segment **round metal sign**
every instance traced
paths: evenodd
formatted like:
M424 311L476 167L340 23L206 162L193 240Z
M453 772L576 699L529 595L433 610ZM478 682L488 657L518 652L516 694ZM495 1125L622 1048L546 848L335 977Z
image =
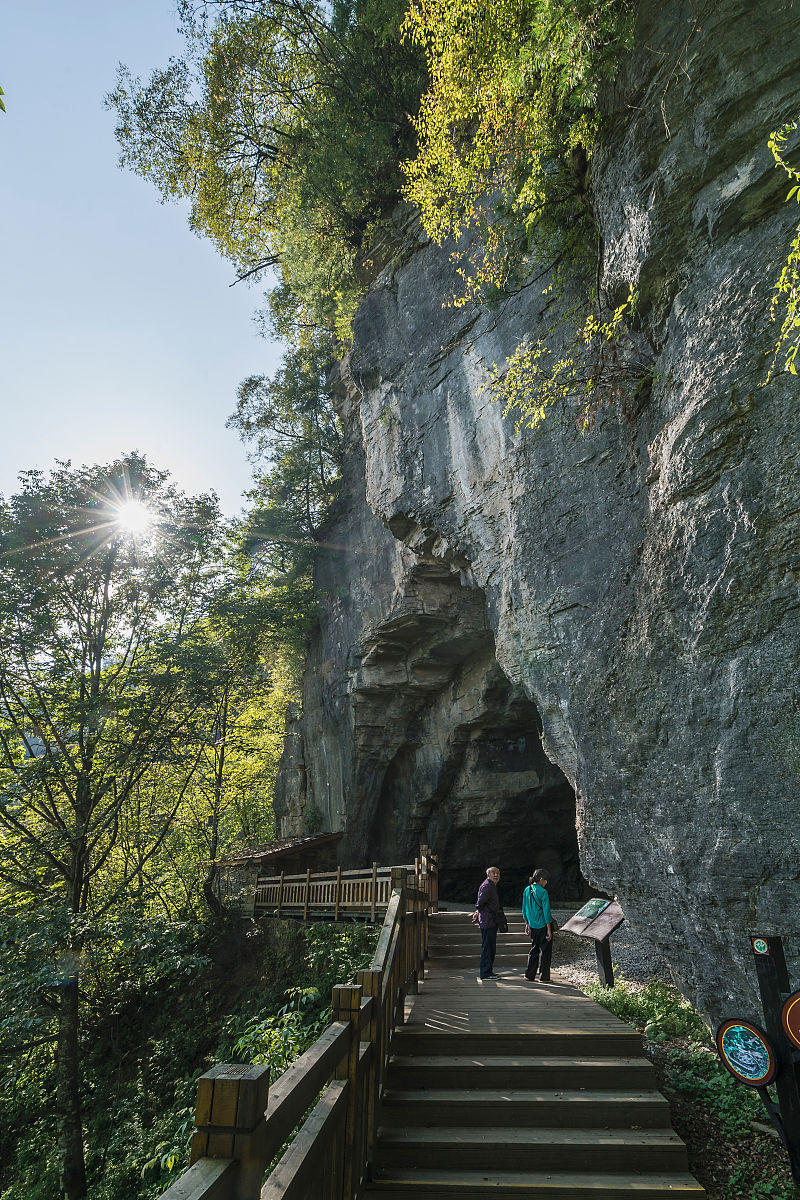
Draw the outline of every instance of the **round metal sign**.
M716 1033L716 1045L722 1063L736 1079L751 1087L764 1087L771 1083L777 1073L777 1061L775 1053L766 1033L753 1023L743 1019L734 1018L723 1021Z
M800 1048L800 990L789 996L782 1007L781 1020L785 1034L795 1046Z
M760 938L754 938L752 941L752 946L754 953L761 955L765 955L769 954L769 945L766 939Z

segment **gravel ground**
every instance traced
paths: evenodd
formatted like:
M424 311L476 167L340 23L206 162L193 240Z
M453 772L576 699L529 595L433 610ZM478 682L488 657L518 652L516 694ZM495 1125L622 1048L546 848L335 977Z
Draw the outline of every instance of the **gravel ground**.
M657 978L669 981L670 975L665 961L645 938L631 929L626 922L609 938L613 968L627 979L641 983ZM556 931L552 962L552 968L578 987L598 979L595 943L590 939L580 937L560 930ZM559 925L563 925L575 911L553 907L553 913Z

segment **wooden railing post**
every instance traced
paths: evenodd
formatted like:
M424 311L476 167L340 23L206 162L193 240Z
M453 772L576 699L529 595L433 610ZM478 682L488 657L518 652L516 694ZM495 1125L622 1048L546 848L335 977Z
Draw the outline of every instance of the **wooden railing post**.
M280 918L283 899L284 887L284 879L285 873L282 869L280 876L277 904L277 916Z
M342 1200L355 1200L365 1165L360 1159L359 1149L362 1143L361 1134L361 1119L363 1096L360 1092L359 1082L360 1026L360 1010L362 991L359 985L334 986L332 993L332 1017L334 1021L348 1022L350 1026L350 1043L347 1057L337 1071L337 1078L347 1079L348 1085L344 1164L342 1187Z
M368 1037L372 1050L367 1081L366 1126L366 1161L367 1169L373 1160L377 1134L377 1117L383 1083L385 1065L382 1029L382 971L370 968L357 972L357 981L365 998L369 996L373 1000L368 1031Z
M198 1079L197 1101L195 1120L196 1127L191 1144L191 1164L202 1158L235 1160L238 1165L228 1200L259 1200L262 1177L267 1164L264 1142L266 1126L264 1117L268 1099L269 1071L268 1066L256 1066L223 1064L215 1067Z
M406 982L408 978L408 953L406 908L407 904L406 871L405 867L391 867L391 891L400 893L398 954L397 969L397 993L395 1011L395 1024L403 1024L405 1020L405 1010Z
M338 921L341 897L342 867L337 866L334 906L334 921Z
M308 918L310 903L311 877L311 869L310 866L307 870L306 875L304 901L304 911L303 915L305 921Z
M376 916L377 896L377 883L378 863L373 861L372 870L371 897L371 921L375 921Z

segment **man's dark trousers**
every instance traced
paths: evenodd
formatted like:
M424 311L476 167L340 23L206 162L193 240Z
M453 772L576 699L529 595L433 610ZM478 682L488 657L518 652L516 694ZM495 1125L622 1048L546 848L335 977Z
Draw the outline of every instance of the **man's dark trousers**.
M526 978L533 980L536 976L538 967L541 980L547 982L550 977L550 967L552 952L552 941L547 941L547 926L531 930L531 948L525 973Z
M493 973L493 967L496 951L496 944L498 931L497 926L481 929L482 940L481 943L481 952L479 972L481 978L485 978Z

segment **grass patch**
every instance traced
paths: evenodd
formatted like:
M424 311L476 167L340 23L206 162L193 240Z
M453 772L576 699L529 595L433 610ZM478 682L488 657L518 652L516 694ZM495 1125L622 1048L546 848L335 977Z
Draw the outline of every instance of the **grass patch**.
M619 1018L641 1030L651 1042L660 1042L670 1038L684 1038L702 1045L710 1045L710 1032L700 1013L671 985L655 978L642 985L618 977L614 987L610 989L597 982L587 984L584 991Z

